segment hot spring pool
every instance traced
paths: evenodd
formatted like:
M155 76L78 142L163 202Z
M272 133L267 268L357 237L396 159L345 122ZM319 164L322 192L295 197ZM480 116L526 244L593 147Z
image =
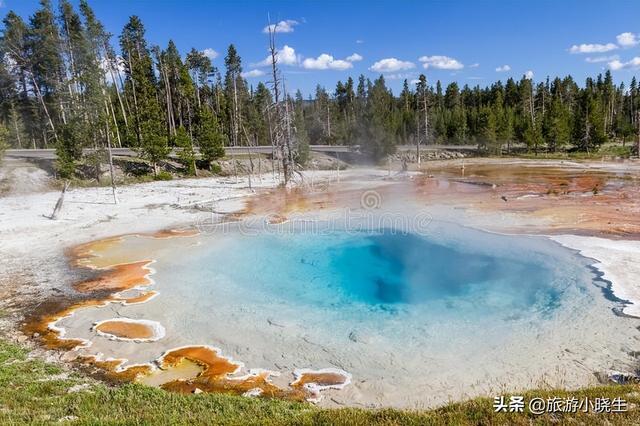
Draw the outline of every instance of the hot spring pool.
M633 362L627 352L636 338L635 320L614 315L613 310L620 302L606 298L606 284L598 279L588 260L543 237L508 236L492 234L444 222L432 222L426 234L401 233L388 229L354 232L337 229L321 232L274 228L249 233L234 228L186 239L160 240L129 237L123 244L156 258L153 289L160 295L141 305L85 309L61 322L70 335L92 340L91 351L127 358L131 364L157 358L167 348L206 343L221 348L225 354L245 363L247 368L257 367L286 372L298 368L338 367L352 374L354 381L334 398L352 404L424 407L448 400L511 388L519 389L541 385L576 386L595 381L593 373ZM119 316L160 322L167 333L159 340L145 343L115 342L89 331L91 323L115 317Z

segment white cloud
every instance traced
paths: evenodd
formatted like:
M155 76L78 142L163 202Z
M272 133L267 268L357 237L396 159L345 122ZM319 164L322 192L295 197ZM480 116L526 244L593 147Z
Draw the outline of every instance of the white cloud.
M585 58L585 61L589 63L595 63L608 62L613 61L619 59L619 55L613 55L611 56L607 56L589 57Z
M270 30L279 33L290 33L294 31L295 26L299 25L299 22L295 20L282 20L276 24L272 24L267 26L263 28L262 33L269 33Z
M640 57L635 57L627 62L621 62L620 60L616 59L608 63L609 68L614 71L625 69L640 69Z
M470 65L469 64L469 68L477 68L481 65L478 63L474 63Z
M531 70L527 70L524 75L526 79L533 79L534 75L534 72Z
M285 65L294 65L298 63L298 58L295 52L295 49L287 45L284 45L283 48L278 51L278 62Z
M511 67L507 64L505 64L505 65L497 67L495 70L497 72L507 72L511 70Z
M411 82L409 83L414 85L419 83L421 81L417 79L414 79L410 81Z
M295 65L299 63L299 58L295 51L295 49L285 44L282 48L277 51L277 63L280 65ZM270 54L264 60L252 65L257 66L272 66L272 59Z
M634 46L640 43L640 35L629 32L625 32L616 36L617 41L619 45L625 48Z
M240 75L244 78L252 78L259 77L265 75L265 72L261 70L257 69L255 69L245 72L244 72Z
M302 63L302 67L306 69L321 70L333 69L334 70L345 70L353 67L352 63L347 60L336 59L331 55L324 53L316 58L306 58Z
M414 73L395 73L393 74L387 74L386 73L385 78L391 80L402 80L411 78L416 74Z
M364 42L364 40L358 39L357 41L356 39L356 44L363 44Z
M464 65L457 60L453 58L446 56L438 55L433 56L423 56L419 58L419 62L423 62L423 67L426 69L431 68L449 70L458 70L464 68Z
M355 62L363 60L363 57L360 55L356 53L355 53L344 59L347 61L351 62Z
M403 61L393 57L391 58L386 58L376 62L369 68L371 71L385 73L396 72L398 71L411 69L415 67L414 63L407 61Z
M613 43L609 43L605 44L587 44L573 45L568 51L573 54L584 53L602 53L618 49L617 45Z
M219 53L213 49L211 48L207 48L201 51L202 55L203 54L211 60L212 60L218 57L219 55Z

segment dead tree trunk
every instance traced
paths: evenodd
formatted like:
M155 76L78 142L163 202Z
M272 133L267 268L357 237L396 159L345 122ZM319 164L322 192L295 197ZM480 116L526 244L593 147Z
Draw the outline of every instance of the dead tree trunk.
M423 115L424 125L424 140L426 146L428 143L428 106L427 93L427 89L425 86L422 96L422 109L424 116ZM417 138L416 144L417 156L417 163L420 167L421 162L420 153L420 138Z
M64 200L65 194L69 186L69 181L65 180L63 188L60 196L58 200L50 217L51 220L56 220L58 214L62 208Z
M284 118L286 129L285 145L286 147L287 160L289 172L289 179L294 171L293 150L291 144L292 139L291 126L291 119L290 115L288 98L285 84L284 77L282 81L283 89L284 105L285 113Z
M637 143L637 148L638 152L637 153L639 159L640 157L640 111L637 112L637 116L636 123L638 128Z
M278 150L283 169L284 184L287 185L291 174L289 162L289 157L286 152L284 139L286 138L283 120L282 107L280 100L280 82L279 73L277 65L278 57L278 53L275 42L275 30L269 22L269 48L272 65L272 81L274 96L274 102L273 106L275 114L274 122L274 141Z
M269 110L267 110L267 117L269 128L269 135L271 146L271 161L272 175L275 182L276 174L276 170L274 162L276 157L276 146L274 140L272 124L271 118L271 114Z
M244 125L242 125L243 134L244 134L246 141L246 146L249 162L248 184L250 190L253 190L252 185L252 174L254 170L254 167L252 155L251 144L249 136Z
M122 148L122 143L121 139L119 126L116 118L115 111L111 102L110 98L109 96L108 106L111 112L115 127L118 145L119 148Z
M114 204L118 204L118 200L116 190L114 171L113 159L112 152L112 148L110 132L109 119L109 106L105 97L104 103L105 101L106 117L105 115L106 131L106 135L108 152L108 156L111 182L113 199L114 199Z
M232 73L233 83L233 105L232 128L232 140L233 146L235 149L238 145L239 122L238 119L238 109L237 86L237 76L235 72ZM238 175L237 164L234 155L234 150L232 150L232 160L234 167L234 171L236 182L238 182ZM249 180L250 182L250 175Z

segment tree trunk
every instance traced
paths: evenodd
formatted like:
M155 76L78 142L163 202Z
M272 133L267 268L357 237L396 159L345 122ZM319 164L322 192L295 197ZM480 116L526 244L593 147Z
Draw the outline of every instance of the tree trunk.
M53 132L54 136L54 137L58 142L58 138L56 130L52 120L45 102L41 92L38 84L32 74L31 78L33 83L36 90L37 96L40 101L42 105L49 124Z
M234 148L238 146L238 134L239 130L238 125L238 110L237 87L237 77L234 71L232 74L234 95L233 100L233 115L232 126L233 137L232 139ZM234 167L234 171L236 183L238 182L238 172L235 157L232 149L232 160ZM249 179L250 182L250 176Z
M109 96L108 106L108 110L110 109L112 117L114 121L114 123L116 130L116 134L119 148L122 148L122 143L119 128L119 126L115 115L115 111L111 102L110 98ZM109 111L107 111L108 115Z
M252 174L254 169L252 156L252 152L250 147L251 143L245 127L244 128L244 124L242 127L244 135L245 135L247 152L248 154L250 166L248 176L248 181L249 189L252 190Z
M123 117L125 124L125 128L128 129L128 122L124 104L118 86L115 75L114 70L114 64L108 56L107 44L105 42L104 46L105 52L105 58L109 63L108 67L114 85L121 109ZM118 72L118 79L121 85L121 90L124 91L124 87L120 73L116 62L115 67ZM117 57L113 59L117 62Z
M15 111L15 107L12 103L12 112L13 122L16 133L16 137L18 145L18 148L21 149L22 147L21 139L20 135L20 131L19 129L16 114L18 113Z
M105 98L106 118L105 116L106 130L106 135L108 152L108 156L111 182L113 199L114 199L114 204L118 204L118 200L116 190L113 161L111 139L110 133L109 118L109 106Z
M637 144L637 148L638 152L637 153L639 159L640 157L640 111L638 112L637 113L637 118L636 123L638 127Z
M50 217L51 220L56 220L57 216L61 209L63 205L65 194L69 186L69 181L65 180L63 188L60 196L55 206L51 216Z
M140 124L140 115L138 107L136 90L135 79L133 75L133 67L131 63L131 53L129 50L129 66L132 72L131 73L130 78L132 85L132 91L134 103L136 132L138 145L141 145L142 139Z

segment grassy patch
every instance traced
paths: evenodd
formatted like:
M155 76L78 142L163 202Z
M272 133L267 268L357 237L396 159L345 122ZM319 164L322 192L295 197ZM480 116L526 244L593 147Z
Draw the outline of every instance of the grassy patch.
M561 391L536 391L524 393L525 400L535 397L613 398L620 397L629 401L629 410L623 413L597 414L593 413L559 414L536 416L530 413L494 413L492 399L481 398L461 403L451 404L437 410L421 411L343 409L327 410L306 404L264 399L252 399L228 395L184 395L172 394L161 390L133 384L116 387L110 387L75 374L64 373L59 367L29 357L28 351L0 339L0 424L51 424L60 422L70 424L168 424L176 425L209 424L240 424L353 425L506 424L549 424L553 423L598 424L606 423L624 425L639 424L640 387L636 385L606 386L573 392Z
M619 158L629 158L632 154L632 144L628 144L624 147L619 144L611 143L613 144L605 144L598 149L589 153L581 151L572 151L560 150L556 152L550 152L542 151L537 154L532 151L525 151L513 152L507 156L517 157L521 158L539 160L543 159L556 160L597 160Z

